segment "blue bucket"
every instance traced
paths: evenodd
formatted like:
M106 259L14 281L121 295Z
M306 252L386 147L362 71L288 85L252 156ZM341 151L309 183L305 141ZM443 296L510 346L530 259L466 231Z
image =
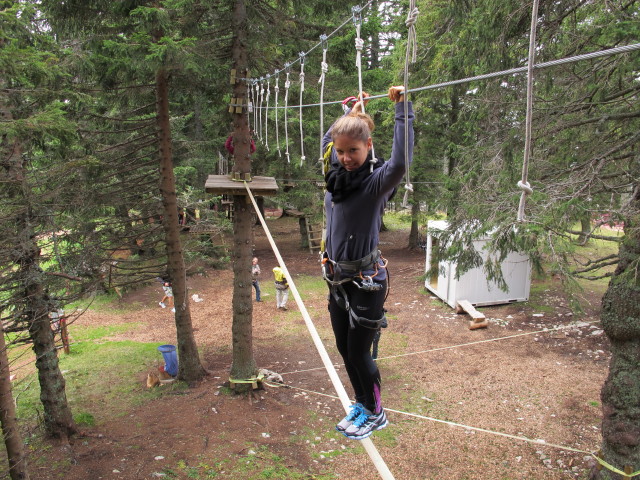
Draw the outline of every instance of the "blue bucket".
M174 345L166 344L158 347L158 351L162 353L165 363L165 371L170 375L174 377L178 374L178 362L176 348Z

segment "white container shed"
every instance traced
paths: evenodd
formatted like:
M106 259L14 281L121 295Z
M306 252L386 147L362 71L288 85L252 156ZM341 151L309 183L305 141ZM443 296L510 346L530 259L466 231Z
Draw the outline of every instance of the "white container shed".
M531 263L527 256L517 252L510 252L501 265L503 276L508 289L503 292L496 283L488 280L482 266L471 269L456 279L456 264L449 261L443 261L438 264L438 274L426 278L425 283L426 288L450 306L456 309L457 301L466 300L475 306L483 306L527 301L530 293ZM426 259L426 272L434 267L431 254L438 240L431 232L446 229L448 224L445 220L429 220L427 226ZM474 241L474 246L484 262L489 256L486 246L488 238Z

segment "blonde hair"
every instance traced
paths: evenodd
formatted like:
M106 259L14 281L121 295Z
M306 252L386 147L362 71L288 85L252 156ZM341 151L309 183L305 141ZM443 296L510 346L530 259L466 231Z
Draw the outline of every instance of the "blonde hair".
M332 139L334 140L339 136L345 135L349 137L367 142L374 128L374 123L371 117L367 114L360 112L355 113L351 113L338 119L334 124L332 130Z

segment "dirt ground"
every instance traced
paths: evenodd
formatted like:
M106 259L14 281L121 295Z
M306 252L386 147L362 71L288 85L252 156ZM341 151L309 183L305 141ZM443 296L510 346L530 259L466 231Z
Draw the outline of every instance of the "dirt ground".
M600 442L600 389L608 369L608 346L597 321L599 297L586 293L592 304L581 318L572 313L556 287L544 292L545 312L535 311L528 303L482 308L490 323L488 329L468 330L468 317L458 315L426 291L423 285L424 251L408 251L406 232L383 232L380 245L391 271L391 292L387 301L389 328L382 333L379 363L383 380L383 400L391 425L371 438L397 480L452 479L585 479L592 461L587 454L556 448L553 444L588 451L597 450ZM191 304L195 334L209 376L193 388L174 390L117 418L102 418L97 412L98 425L87 429L67 447L55 446L30 462L32 479L78 479L214 478L218 479L293 478L379 479L379 475L363 448L332 430L344 413L291 295L287 312L276 310L270 271L277 263L261 228L256 228L255 252L262 268L263 303L253 303L254 349L257 365L281 374L289 388L267 386L250 397L229 395L222 386L228 379L231 360L232 271L217 271L189 278L190 296L197 293L204 301ZM175 328L170 311L159 309L160 284L125 295L123 302L141 307L118 316L88 312L78 322L90 325L141 321L144 326L126 334L128 340L175 343ZM317 256L299 248L298 224L292 219L270 219L270 229L294 278L320 275ZM305 294L304 287L298 287L334 363L340 364L326 314L326 294ZM146 369L140 368L140 389L145 389ZM336 368L351 394L344 368ZM271 463L278 464L283 470L265 468ZM230 467L245 462L247 470ZM572 324L572 329L548 330Z

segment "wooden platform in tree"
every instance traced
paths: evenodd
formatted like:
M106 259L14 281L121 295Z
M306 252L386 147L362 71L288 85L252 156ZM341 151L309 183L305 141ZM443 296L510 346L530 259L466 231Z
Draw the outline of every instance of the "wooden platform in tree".
M248 195L243 182L231 180L230 176L226 175L209 175L205 184L205 192L220 195ZM272 196L277 194L278 188L275 178L269 177L256 176L252 178L248 185L254 195L261 196Z

